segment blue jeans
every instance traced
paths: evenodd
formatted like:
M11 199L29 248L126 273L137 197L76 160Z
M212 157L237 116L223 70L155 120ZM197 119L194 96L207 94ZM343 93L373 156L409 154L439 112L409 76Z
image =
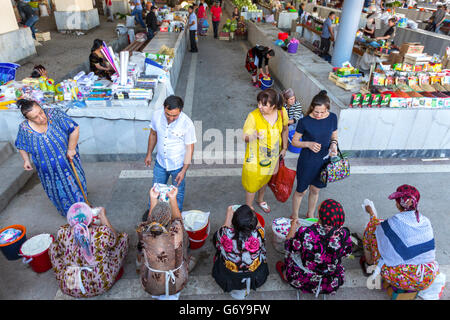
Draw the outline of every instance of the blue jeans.
M143 10L139 10L135 8L131 13L131 14L135 16L135 20L145 29L146 29L146 26L143 20L142 14Z
M151 28L147 28L148 32L147 31L148 36L148 40L151 40L154 36L154 32Z
M155 160L155 164L153 172L153 180L152 187L156 183L167 184L170 176L172 176L172 184L178 188L177 201L178 206L180 211L182 211L184 199L185 188L185 184L186 176L178 187L176 184L175 179L179 172L181 171L182 167L176 170L168 171L164 168ZM149 202L149 209L150 207L150 200Z
M37 22L39 19L39 17L35 15L31 17L25 22L26 27L27 26L30 27L32 34L32 36L35 40L36 38L35 33L36 31L34 26Z

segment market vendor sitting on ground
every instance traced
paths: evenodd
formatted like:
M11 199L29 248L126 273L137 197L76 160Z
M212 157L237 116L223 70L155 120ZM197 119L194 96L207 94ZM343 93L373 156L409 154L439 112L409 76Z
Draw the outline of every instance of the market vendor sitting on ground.
M237 20L239 20L240 16L240 13L238 7L234 7L234 9L232 15L232 19Z
M342 259L352 253L352 243L349 229L343 226L345 219L345 213L341 204L335 200L327 199L321 203L318 211L319 221L311 226L300 226L300 222L297 218L292 220L290 229L285 242L285 247L287 254L284 262L278 260L276 268L281 278L295 288L300 290L305 293L313 293L317 296L321 293L326 294L335 293L339 287L343 285L345 277L344 274L345 270L342 264Z
M395 17L388 19L388 24L389 28L386 31L383 36L377 37L376 36L376 40L385 40L392 43L394 42L394 40L396 32L396 26L397 20Z
M299 101L297 101L294 91L290 88L289 88L284 91L283 92L284 101L285 101L284 107L286 108L288 115L289 120L288 123L289 127L289 131L295 130L299 119L303 117L302 107Z
M149 192L151 204L149 211L146 212L142 218L142 222L137 229L139 241L138 239L137 271L141 276L141 280L145 290L157 298L166 294L165 289L167 280L163 273L162 281L156 281L153 279L158 279L157 275L165 272L160 270L167 270L172 268L161 268L161 262L168 266L172 264L178 272L174 271L175 282L179 281L183 283L187 281L188 272L192 271L196 264L196 260L194 256L188 252L189 241L184 225L181 213L177 203L177 198L178 188L174 187L166 193L169 202L160 199L161 193L156 191L156 187L152 187ZM165 254L168 256L165 263L158 258L157 250L166 250ZM151 238L147 238L145 234L151 234ZM180 283L175 283L175 287L180 287ZM164 236L170 233L170 237ZM163 236L157 239L159 235Z
M429 219L420 213L418 207L421 193L413 186L409 185L402 185L397 188L395 192L389 195L388 199L395 200L395 205L398 212L390 218L383 220L378 218L373 202L365 200L363 205L371 218L364 232L363 244L364 248L364 256L359 260L364 273L367 277L367 265L377 265L374 276L380 273L383 280L395 288L407 291L420 291L428 288L433 282L439 272L439 267L435 255L435 244L433 228Z
M92 209L86 204L80 202L71 206L67 215L67 224L59 228L56 239L49 249L49 253L56 279L63 293L75 297L90 297L97 296L107 291L119 280L123 273L123 267L128 250L129 241L127 233L118 233L112 226L106 215L105 209L101 207L98 216L101 225L92 224L94 217Z
M271 57L275 56L274 50L264 46L258 46L258 45L248 50L246 58L246 68L252 77L252 82L253 86L258 87L258 82L257 78L258 74L262 75L264 77L269 77L269 69L268 64ZM264 69L262 68L264 64Z
M375 6L371 6L369 9L369 13L368 13L365 27L363 30L364 35L370 37L370 38L374 38L375 36L376 27L375 16L377 15L376 8Z
M288 3L285 5L285 10L296 10L296 9L292 1Z
M31 78L39 78L41 77L48 78L48 74L46 69L44 66L40 65L35 65L31 74Z
M91 53L89 57L90 67L90 71L101 78L106 79L111 81L111 77L115 72L112 66L108 63L107 59L103 56L102 51L103 45L103 41L99 39L95 39L93 45L91 49Z
M269 272L266 260L265 235L264 229L261 225L254 211L247 205L242 205L234 211L232 206L228 207L224 224L214 235L213 241L217 251L214 260L212 275L224 292L229 292L235 299L243 299L250 293L250 289L256 289L264 284L267 279Z

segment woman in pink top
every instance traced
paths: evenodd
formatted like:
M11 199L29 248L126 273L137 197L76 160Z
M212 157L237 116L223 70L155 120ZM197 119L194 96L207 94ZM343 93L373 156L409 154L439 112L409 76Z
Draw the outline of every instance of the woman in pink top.
M206 32L203 28L203 24L206 18L206 12L203 3L200 3L197 13L198 23L198 34L202 36L206 36Z

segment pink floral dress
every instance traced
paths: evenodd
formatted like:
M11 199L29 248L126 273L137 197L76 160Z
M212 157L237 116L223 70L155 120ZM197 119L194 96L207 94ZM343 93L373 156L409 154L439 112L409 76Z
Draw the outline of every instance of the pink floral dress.
M129 240L127 233L118 233L116 236L109 227L91 225L89 229L91 236L93 247L93 252L95 259L95 265L90 267L82 254L80 248L76 245L72 229L68 224L61 227L58 231L56 240L50 247L49 252L56 278L63 293L76 297L90 297L99 295L110 289L115 282L128 251Z

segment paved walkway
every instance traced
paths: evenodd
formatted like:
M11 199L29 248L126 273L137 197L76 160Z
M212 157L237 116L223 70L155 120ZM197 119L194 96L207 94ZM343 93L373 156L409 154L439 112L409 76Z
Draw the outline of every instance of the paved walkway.
M259 91L250 85L250 76L244 68L245 52L248 44L244 41L227 42L214 39L210 35L200 38L197 54L187 53L175 93L184 98L187 112L197 124L202 124L196 139L203 141L196 146L197 151L202 150L211 163L195 163L189 171L184 209L197 209L211 212L211 231L217 230L223 223L227 206L244 202L245 196L241 183L239 158L231 153L227 163L221 154L215 154L213 147L216 143L226 145L226 132L242 128L246 116L256 105L256 95ZM346 212L346 224L352 231L361 234L368 219L360 207L363 200L368 197L375 202L380 216L386 218L395 213L395 205L386 197L400 184L407 183L417 186L421 193L421 211L432 221L436 238L437 258L445 273L450 274L449 236L447 230L449 220L445 187L450 179L450 161L423 162L419 159L405 160L355 159L352 163L352 176L344 181L331 185L320 194L319 202L330 197L341 202ZM130 249L126 260L124 276L108 293L94 299L151 299L140 287L135 269L136 245L137 239L135 229L147 205L147 195L151 182L151 172L140 162L100 162L96 163L84 163L88 184L90 202L97 206L105 206L112 224L117 230L127 232L130 236ZM44 232L56 233L57 228L65 223L45 195L37 177L35 176L0 215L0 226L16 223L26 225L29 237ZM58 289L53 272L35 274L19 261L9 262L0 254L0 299L68 299ZM224 294L211 278L212 260L214 249L209 237L204 246L194 252L198 259L198 265L190 275L189 282L180 299L231 299L229 295ZM270 276L267 282L260 290L251 293L248 299L297 299L297 293L287 285L281 282L275 270L275 263L284 257L272 245L273 232L267 227L267 247ZM378 290L370 290L365 287L365 281L356 259L345 259L346 283L332 299L388 299L387 294ZM266 199L272 207L272 214L263 216L269 226L273 218L290 215L291 199L284 203L277 202L269 190ZM296 155L289 153L288 166L295 167ZM306 212L306 200L300 208L300 216ZM313 295L302 295L300 299L314 299ZM450 293L447 288L443 298L450 299ZM146 146L142 146L142 152L146 152Z

